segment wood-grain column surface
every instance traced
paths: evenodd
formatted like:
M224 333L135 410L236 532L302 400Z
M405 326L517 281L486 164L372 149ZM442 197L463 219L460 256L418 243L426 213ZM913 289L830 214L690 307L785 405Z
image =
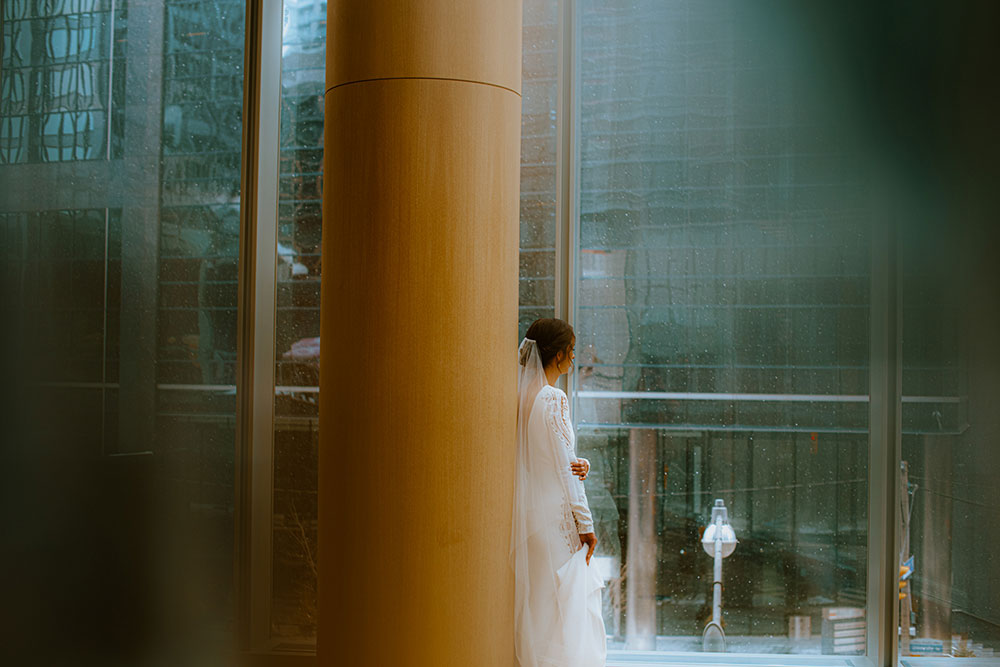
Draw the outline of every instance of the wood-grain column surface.
M513 664L512 574L508 562L516 406L515 343L517 320L521 25L521 2L485 0L360 1L329 3L325 146L319 500L320 609L318 647L320 665L508 667Z

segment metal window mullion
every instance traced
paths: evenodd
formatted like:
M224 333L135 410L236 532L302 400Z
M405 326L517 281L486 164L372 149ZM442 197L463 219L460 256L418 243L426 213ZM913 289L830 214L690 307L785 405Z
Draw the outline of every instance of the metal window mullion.
M104 215L103 274L102 279L102 326L101 349L101 382L102 386L101 393L101 438L100 449L102 456L107 454L107 404L108 382L107 372L108 364L109 282L109 243L110 221L110 209L104 208Z
M252 486L250 472L253 403L254 285L256 246L256 179L260 69L261 0L254 0L246 3L240 185L240 221L237 286L237 335L235 448L234 465L234 590L237 644L239 650L247 650L250 645L250 602L251 598L250 555L251 511Z
M240 645L245 650L260 651L270 649L270 632L272 545L274 363L278 191L282 0L259 0L248 4L245 78L239 305L240 310L237 436L237 475L236 502L237 524L236 548L238 608L242 634Z
M257 252L255 310L253 449L252 464L252 594L251 629L254 648L268 648L270 643L270 625L272 566L273 464L274 413L276 272L280 119L282 16L282 0L264 0L261 37L261 68L257 205Z
M898 515L901 407L900 395L901 365L898 269L896 251L896 223L887 216L885 220L876 222L872 231L872 261L870 327L870 394L869 497L869 530L867 596L867 656L876 667L895 667L898 660L898 601L896 581L898 574Z
M113 129L112 116L113 91L114 83L114 64L115 42L114 38L115 28L115 20L116 4L115 0L111 0L109 9L108 18L109 31L108 40L109 49L108 74L108 88L106 102L106 143L105 160L112 160L112 133Z

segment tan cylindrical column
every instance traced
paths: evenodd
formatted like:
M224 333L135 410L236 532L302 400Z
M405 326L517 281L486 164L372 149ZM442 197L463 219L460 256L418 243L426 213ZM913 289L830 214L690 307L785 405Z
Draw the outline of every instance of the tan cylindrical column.
M401 2L359 0L329 4L327 90L326 95L319 494L320 611L318 639L319 665L385 666L513 666L513 583L508 558L513 481L516 408L515 344L517 317L521 23L521 2L482 0Z

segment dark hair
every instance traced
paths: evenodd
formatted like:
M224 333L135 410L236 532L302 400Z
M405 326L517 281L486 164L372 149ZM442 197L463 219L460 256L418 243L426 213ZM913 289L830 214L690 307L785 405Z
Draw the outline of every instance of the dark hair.
M541 361L543 367L548 367L549 363L561 352L566 352L574 342L575 338L574 330L569 324L562 320L554 318L542 318L534 321L529 327L524 338L534 340L538 349Z

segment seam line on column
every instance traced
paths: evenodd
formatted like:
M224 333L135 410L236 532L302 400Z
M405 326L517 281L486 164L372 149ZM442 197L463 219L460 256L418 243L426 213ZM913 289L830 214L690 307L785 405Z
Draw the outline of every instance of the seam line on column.
M334 89L353 84L381 81L406 80L423 80L446 81L477 84L494 87L510 92L521 98L521 94L511 88L498 84L474 80L457 78L442 77L414 76L404 77L379 77L345 82L328 87L325 92L329 92Z

